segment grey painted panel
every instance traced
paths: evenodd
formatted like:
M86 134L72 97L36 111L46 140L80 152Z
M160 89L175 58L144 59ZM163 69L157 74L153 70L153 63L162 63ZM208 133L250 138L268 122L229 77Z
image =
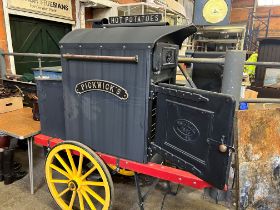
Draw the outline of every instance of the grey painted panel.
M120 157L142 162L146 162L146 144L148 124L146 114L148 107L148 86L149 80L147 70L147 65L151 57L149 49L145 50L128 50L121 48L120 50L104 48L68 48L64 45L62 53L90 54L103 55L115 55L126 56L139 55L139 60L138 64L128 63L91 62L87 61L63 60L63 83L64 89L65 113L66 139L73 139L81 142L89 146L95 150ZM111 81L127 90L129 96L127 101L122 100L108 93L99 91L92 91L80 95L75 92L75 88L76 84L86 80L94 80L94 79Z
M65 134L64 111L63 91L62 80L36 80L37 88L37 93L39 97L38 100L40 116L41 128L41 133L49 136L58 138L65 139Z
M107 43L124 44L149 44L154 45L158 41L167 41L172 40L172 44L173 43L180 45L186 38L188 36L196 32L196 27L192 25L188 26L159 26L137 27L126 27L106 28L84 29L75 30L67 34L60 42L62 44L77 43L81 44L88 43L106 44ZM136 48L142 47L140 45Z

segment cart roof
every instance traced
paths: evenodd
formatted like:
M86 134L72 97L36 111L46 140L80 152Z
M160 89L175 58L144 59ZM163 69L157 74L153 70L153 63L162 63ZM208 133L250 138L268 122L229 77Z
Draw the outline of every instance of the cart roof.
M135 27L123 27L103 28L85 29L81 29L75 30L67 34L60 42L60 44L69 44L74 43L83 44L87 43L104 44L149 44L154 45L158 41L167 41L179 45L183 44L182 43L187 37L196 32L196 27L192 25L187 26L157 26Z

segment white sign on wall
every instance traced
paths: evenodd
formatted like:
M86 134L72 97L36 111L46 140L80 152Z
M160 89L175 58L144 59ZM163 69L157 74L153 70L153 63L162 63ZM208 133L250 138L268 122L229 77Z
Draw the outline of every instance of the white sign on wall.
M72 21L72 9L71 0L8 0L8 8L13 9L30 12L47 15L53 17L57 17L65 19L71 19Z

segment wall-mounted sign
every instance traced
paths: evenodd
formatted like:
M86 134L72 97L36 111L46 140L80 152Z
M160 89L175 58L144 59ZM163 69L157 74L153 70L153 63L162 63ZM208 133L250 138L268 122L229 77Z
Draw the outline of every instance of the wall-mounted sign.
M202 0L200 1L195 1L194 17L193 21L195 25L227 25L229 24L231 3L231 0Z
M119 24L136 23L141 23L156 22L160 22L162 19L162 14L147 14L145 15L141 15L123 16L109 17L109 23L112 24Z
M126 100L128 99L128 95L127 90L116 84L109 81L103 80L86 80L88 81L84 81L77 84L75 88L75 92L78 94L82 94L91 91L99 91L106 92L113 95L122 100Z
M52 17L56 17L66 19L71 19L72 21L72 9L71 0L8 0L8 8L13 9L30 12L47 15Z
M204 19L208 22L212 24L215 24L220 22L224 20L227 15L229 9L227 3L223 0L209 0L205 5L202 12Z

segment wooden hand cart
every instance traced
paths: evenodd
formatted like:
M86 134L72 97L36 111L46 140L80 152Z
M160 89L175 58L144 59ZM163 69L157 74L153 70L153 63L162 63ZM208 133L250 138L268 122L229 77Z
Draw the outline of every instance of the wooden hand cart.
M196 89L192 82L183 87L176 85L176 71L178 64L179 47L186 37L197 31L194 26L167 27L163 26L151 26L147 27L107 28L87 30L76 30L66 35L60 43L62 57L63 77L62 81L41 79L37 81L37 86L42 134L35 137L35 142L50 149L46 161L45 171L48 187L57 204L63 209L72 209L77 206L81 209L110 209L114 198L112 178L106 164L123 173L134 173L141 208L143 208L143 199L138 182L138 173L200 189L213 186L219 189L224 189L227 182L233 143L232 135L235 106L235 99L228 95ZM163 161L153 161L156 156L162 157ZM71 139L76 141L61 141Z

